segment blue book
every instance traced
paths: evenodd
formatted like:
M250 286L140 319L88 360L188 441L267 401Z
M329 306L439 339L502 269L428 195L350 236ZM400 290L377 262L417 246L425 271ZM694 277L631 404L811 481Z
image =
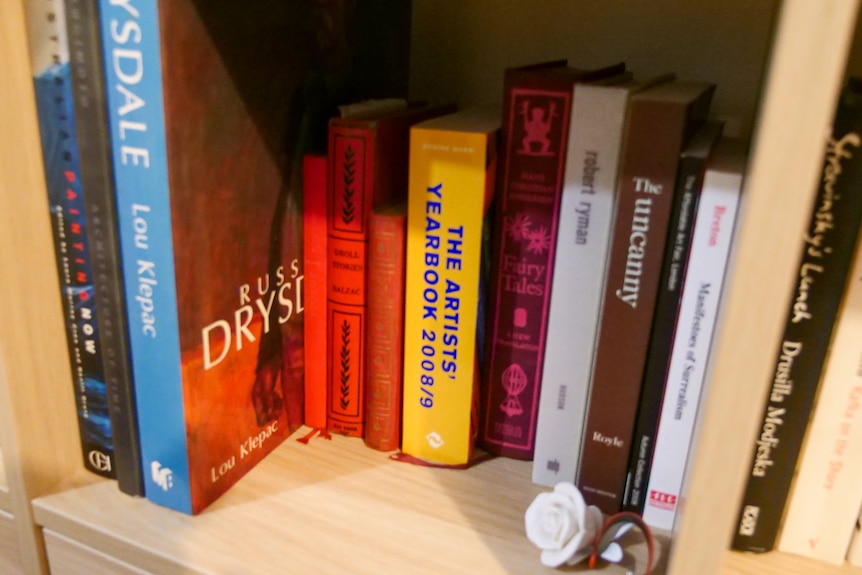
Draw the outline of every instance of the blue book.
M145 496L154 502L186 513L197 513L214 501L303 423L303 362L302 157L325 138L328 116L341 104L372 97L406 96L406 60L411 4L400 0L374 0L351 8L343 4L248 2L207 4L205 9L192 0L110 2L99 0L102 43L117 211Z

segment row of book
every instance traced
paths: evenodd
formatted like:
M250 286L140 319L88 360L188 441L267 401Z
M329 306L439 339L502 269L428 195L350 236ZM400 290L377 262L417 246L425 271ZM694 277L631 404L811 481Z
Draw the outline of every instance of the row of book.
M406 98L411 2L402 0L371 0L363 3L267 2L259 0L203 6L193 1L29 0L25 3L37 108L85 467L117 480L120 490L186 513L200 512L303 424L305 295L302 244L302 157L324 147L328 119L340 104L393 95Z
M862 251L859 247L859 233L862 220L862 160L858 149L862 144L862 80L850 78L841 93L807 230L798 245L787 248L800 251L798 272L786 316L786 323L775 353L773 379L769 387L762 418L752 445L753 454L733 542L734 549L762 552L777 549L841 565L847 556L853 564L862 566L862 539L857 532L862 496L862 432L858 414L862 398L862 347Z
M91 0L33 0L29 5L35 82L85 461L92 471L117 478L121 490L191 514L202 510L301 425L362 437L371 446L423 464L463 467L474 462L476 444L490 453L533 460L535 482L576 481L588 500L609 514L623 507L643 512L654 525L670 528L676 510L727 259L744 168L745 146L721 137L721 124L707 121L714 85L677 81L671 74L638 81L622 64L586 71L555 62L509 69L503 79L503 106L456 111L456 106L406 103L406 45L409 34L410 3L380 0L352 8L313 4L299 21L265 3L200 9L191 1L133 4Z
M411 105L329 121L329 154L306 157L305 266L309 296L306 309L306 423L365 438L373 448L401 450L400 459L459 468L471 464L475 443L495 454L533 460L533 481L547 485L576 480L588 502L611 514L624 507L644 514L650 524L670 530L677 508L739 203L745 159L744 143L722 137L722 124L707 121L714 85L676 81L672 74L638 82L621 64L587 72L553 62L507 70L502 108L474 108L452 114L451 106Z

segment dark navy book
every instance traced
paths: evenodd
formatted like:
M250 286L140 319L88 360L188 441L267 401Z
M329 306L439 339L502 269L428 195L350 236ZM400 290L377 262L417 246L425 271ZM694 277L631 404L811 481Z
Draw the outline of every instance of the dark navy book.
M108 409L92 271L80 171L80 161L76 140L74 109L71 90L68 48L63 31L62 6L49 1L44 12L44 19L34 23L30 31L34 86L46 181L69 353L84 464L87 469L105 477L114 477L112 433Z

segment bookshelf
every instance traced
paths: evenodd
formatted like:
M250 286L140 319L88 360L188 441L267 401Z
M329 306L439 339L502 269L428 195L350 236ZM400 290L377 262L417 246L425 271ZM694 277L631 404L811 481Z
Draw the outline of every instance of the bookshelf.
M397 464L349 439L315 440L309 447L290 440L201 516L190 518L120 494L112 484L85 473L81 464L50 235L24 28L23 0L0 1L0 303L0 442L7 481L0 483L0 572L49 573L92 573L382 573L534 573L540 570L536 552L523 537L522 513L539 489L529 483L529 465L499 458L462 473ZM641 75L673 70L684 79L715 81L719 87L714 108L743 135L754 135L743 208L711 371L711 388L691 466L685 511L670 548L662 537L662 571L673 575L722 574L848 575L862 570L824 565L779 554L756 556L726 551L755 430L792 279L796 247L811 202L824 142L857 20L858 0L758 2L625 1L610 7L582 1L415 0L412 95L436 99L456 99L465 104L498 99L501 66L565 56L582 66L623 59ZM851 66L862 54L854 47ZM613 565L605 572L623 573Z

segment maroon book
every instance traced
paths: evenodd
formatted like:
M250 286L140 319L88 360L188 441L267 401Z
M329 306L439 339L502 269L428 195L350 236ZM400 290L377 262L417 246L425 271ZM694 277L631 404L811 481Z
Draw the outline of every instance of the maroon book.
M587 502L610 514L620 510L651 329L671 211L679 160L684 144L705 121L714 89L712 84L672 82L658 85L632 97L629 108L606 283L578 475L578 484Z
M370 447L383 451L391 451L400 448L401 422L401 390L403 375L405 258L406 239L407 207L406 200L373 208L369 223L368 242L367 309L368 334L366 349L366 361L367 369L365 394L366 424L363 441Z
M502 136L503 157L500 166L492 252L485 358L484 392L481 409L480 444L490 452L520 459L532 459L545 341L559 209L563 181L572 95L575 84L619 75L625 71L622 64L591 71L577 70L566 66L564 61L510 69L505 73Z

